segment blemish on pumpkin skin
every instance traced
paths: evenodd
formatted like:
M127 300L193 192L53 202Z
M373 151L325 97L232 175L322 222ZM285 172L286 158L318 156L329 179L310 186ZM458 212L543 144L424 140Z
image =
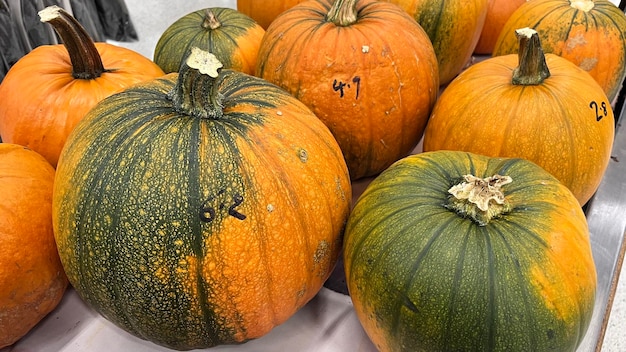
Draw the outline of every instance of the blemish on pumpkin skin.
M578 35L568 38L566 46L566 51L571 51L578 46L581 46L587 44L586 40L582 34L578 34Z
M302 148L300 148L297 153L299 158L300 158L301 162L306 163L308 160L308 154L306 150Z
M342 186L341 182L341 178L337 176L335 179L336 187L336 192L341 200L344 201L345 201L346 197L346 195Z
M330 244L325 240L321 240L318 244L313 256L314 267L317 269L317 275L320 277L325 277L327 274L328 266L326 265L328 260L329 255L331 250Z
M584 59L579 65L580 68L586 71L590 71L594 69L596 66L598 62L598 59L596 58L586 58L588 59Z

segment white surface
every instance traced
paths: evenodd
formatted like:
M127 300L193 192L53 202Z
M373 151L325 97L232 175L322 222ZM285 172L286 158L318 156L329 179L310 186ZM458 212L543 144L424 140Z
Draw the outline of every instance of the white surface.
M219 346L207 350L214 352L334 352L339 351L362 352L376 352L375 348L366 335L357 319L348 296L323 288L318 295L288 321L273 330L262 338L238 345ZM87 307L80 299L74 290L69 290L56 310L37 326L24 338L12 347L0 349L0 352L154 352L172 352L172 350L135 337L118 328Z
M323 288L320 293L304 308L288 321L261 339L236 346L221 346L209 350L214 351L243 351L266 352L297 351L310 352L350 351L375 352L374 347L368 339L357 320L348 297ZM122 331L86 307L80 300L74 291L70 290L66 295L61 305L28 335L13 347L0 349L0 352L113 352L122 351L145 352L165 352L170 350L136 338ZM117 43L152 58L154 48L160 35L173 21L190 12L207 7L234 7L234 1L203 1L131 0L126 3L141 41L132 43ZM626 279L619 281L601 352L626 352L626 340L623 339L626 319Z

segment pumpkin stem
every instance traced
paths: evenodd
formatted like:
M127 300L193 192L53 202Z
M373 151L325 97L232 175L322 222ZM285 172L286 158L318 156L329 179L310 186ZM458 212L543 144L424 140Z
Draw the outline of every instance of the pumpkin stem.
M487 225L491 219L497 217L506 212L510 211L510 205L502 192L501 187L512 182L511 177L507 176L495 175L484 179L471 175L464 175L464 181L451 187L448 191L451 195L447 207L453 210L462 216L472 219L481 226Z
M593 0L570 0L570 6L573 8L587 13L588 12L592 10L595 6L595 4Z
M205 16L202 24L202 28L207 29L215 30L221 26L221 22L217 19L214 12L210 8L206 8L208 9L205 9Z
M45 8L38 12L41 22L47 22L52 26L61 39L68 52L72 66L72 74L74 78L90 80L100 77L102 73L106 72L102 62L101 57L92 39L83 26L72 16L61 7L54 5Z
M356 22L358 17L356 7L357 0L335 0L330 9L326 17L326 21L334 23L335 25L344 27L352 25Z
M179 73L178 79L170 95L176 109L180 113L201 118L206 118L217 119L223 116L222 96L218 90L217 78L223 65L213 54L193 46L190 54L181 66Z
M518 53L519 61L518 67L513 71L512 84L517 85L540 85L544 80L550 76L550 72L548 68L542 46L537 32L533 29L526 27L515 31L519 42L519 49Z

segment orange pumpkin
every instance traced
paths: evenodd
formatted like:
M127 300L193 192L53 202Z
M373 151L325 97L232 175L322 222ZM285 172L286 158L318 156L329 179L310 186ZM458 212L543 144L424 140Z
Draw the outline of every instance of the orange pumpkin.
M370 0L311 0L298 5L280 15L269 27L260 47L256 75L284 88L304 103L328 126L340 145L353 180L377 174L395 161L409 153L420 140L429 115L438 94L438 70L436 57L432 45L423 29L397 5L385 2Z
M249 16L266 30L271 23L279 14L305 0L267 0L263 1L255 0L237 0L237 10Z
M493 56L515 53L517 44L513 33L516 28L531 27L538 32L545 52L555 54L570 60L593 76L603 89L611 102L616 98L626 75L626 14L611 2L606 0L531 0L519 7L511 16L505 25L495 45L493 52Z
M477 54L491 54L501 31L507 21L514 11L528 0L489 0L485 22L474 51Z
M443 92L434 109L425 132L423 147L424 151L445 150L459 150L490 156L523 158L534 162L549 172L570 189L582 205L588 201L599 185L609 161L614 137L614 116L608 100L602 89L592 77L570 61L554 54L543 54L537 32L528 28L516 31L520 37L519 59L515 54L493 57L471 66L456 78Z
M55 170L42 156L22 146L6 143L0 143L0 215L0 348L11 345L25 335L44 317L58 305L64 293L68 283L59 258L55 244L52 221L52 195Z
M470 59L478 40L487 14L488 0L386 0L400 6L422 26L431 40L438 59L440 84L444 85L448 83L465 68Z
M39 12L43 21L51 24L60 36L64 44L39 46L24 56L13 65L0 85L0 133L4 141L26 146L42 155L55 167L60 153L67 137L79 120L100 100L133 84L164 75L163 71L150 60L131 50L105 43L94 43L81 25L64 10L56 6L51 6Z

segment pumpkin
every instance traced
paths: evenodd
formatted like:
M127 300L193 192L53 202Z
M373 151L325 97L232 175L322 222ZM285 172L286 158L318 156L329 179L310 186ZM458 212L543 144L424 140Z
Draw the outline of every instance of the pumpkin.
M581 204L586 204L598 187L609 162L614 136L614 116L608 99L603 90L591 76L568 60L556 55L543 53L537 32L529 28L517 30L520 43L519 53L489 58L470 67L455 79L442 94L434 108L424 135L423 150L430 151L446 149L466 151L491 156L524 158L537 163L570 188Z
M299 3L305 0L267 0L263 1L253 0L236 0L236 6L237 10L249 16L265 29L267 29L271 23L278 15Z
M574 351L583 339L592 317L596 287L596 274L585 216L573 194L545 170L525 159L497 158L456 151L434 151L408 156L391 166L372 181L356 202L347 224L344 240L344 264L348 289L358 318L368 335L380 351Z
M270 25L260 46L256 75L285 89L307 105L329 128L341 147L353 180L377 174L395 161L409 153L421 139L426 123L438 94L438 70L436 57L431 43L422 28L397 5L373 0L312 0L297 5L282 14Z
M154 53L154 62L160 66L165 73L177 72L192 47L197 47L212 53L221 61L225 68L230 68L254 75L254 69L256 64L258 49L265 30L251 18L233 9L227 8L206 8L188 14L178 19L167 28L158 39Z
M515 10L528 0L489 0L488 5L487 12L484 24L474 51L477 54L491 54L504 25Z
M608 96L610 101L614 100L617 96L626 76L626 14L611 2L607 0L535 0L525 3L513 13L503 28L493 50L493 56L515 53L516 47L516 39L513 31L518 28L529 27L538 32L545 52L558 55L571 61L594 77Z
M55 170L41 155L22 146L8 143L0 143L0 215L0 332L0 348L11 345L24 336L40 321L58 305L62 298L68 283L58 255L53 232L52 217L52 195Z
M262 336L286 320L314 296L331 273L339 255L343 230L351 203L351 188L346 164L330 131L311 111L285 91L261 79L234 70L220 69L215 56L196 48L177 73L127 89L100 102L76 127L61 155L54 188L53 219L60 256L68 276L79 295L98 312L128 332L157 344L181 350L242 342Z
M414 18L426 32L432 43L438 60L440 85L444 85L448 83L465 68L470 60L475 47L478 41L486 18L488 6L488 0L385 0L398 5Z
M52 6L40 11L41 21L51 24L62 39L63 44L39 46L24 56L13 65L0 85L0 133L4 141L26 146L45 157L54 167L57 163L59 155L67 137L78 121L100 100L133 84L160 76L164 74L160 68L150 60L131 50L105 43L94 43L81 25L64 10L57 6Z

